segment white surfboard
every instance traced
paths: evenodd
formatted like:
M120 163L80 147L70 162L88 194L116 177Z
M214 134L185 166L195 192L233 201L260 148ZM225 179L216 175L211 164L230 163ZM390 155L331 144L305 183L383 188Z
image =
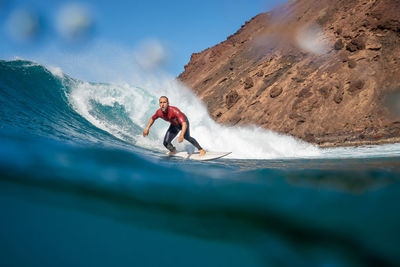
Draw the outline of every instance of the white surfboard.
M177 152L176 154L170 155L168 154L169 156L180 157L182 158L194 160L203 161L211 160L221 158L230 154L232 152L211 152L207 151L205 155L201 157L199 152L190 153L186 152Z

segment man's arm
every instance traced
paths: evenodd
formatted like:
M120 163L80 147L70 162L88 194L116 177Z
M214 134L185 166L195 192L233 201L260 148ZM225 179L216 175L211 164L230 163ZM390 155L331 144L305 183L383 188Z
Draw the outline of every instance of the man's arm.
M154 118L150 118L150 119L147 126L143 132L143 136L146 137L149 133L149 129L153 124L155 120L152 119Z
M182 128L181 133L178 138L178 142L180 143L183 142L184 136L187 129L187 124L185 120L186 119L185 115L178 109L179 108L173 107L174 114L176 117L178 121L178 122L182 124Z
M178 141L179 143L183 142L184 136L187 128L187 124L186 122L182 122L182 128L180 136L178 137Z

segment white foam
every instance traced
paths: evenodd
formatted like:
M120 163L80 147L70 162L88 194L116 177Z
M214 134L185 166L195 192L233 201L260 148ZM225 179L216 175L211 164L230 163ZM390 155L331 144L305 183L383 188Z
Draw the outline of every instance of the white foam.
M63 70L59 67L50 65L51 66L46 66L46 67L53 75L62 79L63 77L64 79L64 74Z
M140 138L140 134L134 133L122 125L116 122L114 123L100 120L92 111L93 109L91 100L102 105L112 107L116 103L124 107L129 117L133 121L133 126L144 127L144 115L149 109L154 97L148 94L139 88L133 87L126 84L119 85L97 84L93 84L86 82L77 82L74 88L73 87L68 97L70 102L77 112L95 126L111 134L120 139L127 141L134 141L135 144ZM142 146L148 148L161 150L161 145L156 146L147 140L143 144Z
M12 61L20 61L27 60L23 58L18 56L14 56L11 60Z
M318 148L289 136L282 135L253 126L241 127L231 127L221 126L211 119L204 105L192 92L176 81L163 82L155 81L151 90L145 90L126 84L115 85L102 84L78 83L69 96L70 100L76 111L97 127L112 134L120 139L127 140L128 136L136 145L158 151L165 151L162 141L169 124L161 119L157 120L151 128L149 138L144 138L141 133L150 118L158 108L158 96L167 95L172 106L176 106L189 117L191 135L208 151L233 151L229 158L259 159L306 157L318 156L321 152ZM126 129L124 125L102 121L93 115L91 100L103 105L112 107L116 103L124 107L133 124L141 130L134 133ZM180 150L194 149L187 141L177 144L177 138L172 142Z
M369 145L354 147L342 147L321 149L321 153L320 157L325 158L360 158L383 157L400 157L400 142L395 144L375 145Z
M189 118L191 135L208 151L229 151L233 152L228 158L251 159L302 158L354 158L400 156L400 144L354 147L347 147L320 149L315 146L289 136L283 135L254 126L238 127L229 127L220 125L211 119L204 104L189 90L178 82L166 76L157 80L153 75L147 83L148 89L142 89L125 83L121 84L93 84L85 82L78 82L68 97L75 110L95 126L121 139L142 147L161 152L167 151L162 144L164 136L169 124L161 119L157 120L151 128L149 136L144 139L142 132L151 117L158 108L158 98L162 95L168 95L171 105L179 108ZM122 105L136 130L132 131L127 125L117 121L104 121L95 116L93 112L92 101L102 105L112 107L116 104ZM179 144L176 139L172 142L181 151L187 151L194 150L193 146L186 141Z
M24 67L32 67L41 66L40 64L34 61L20 57L16 56L15 56L10 60L13 61L25 61L27 62L22 65Z

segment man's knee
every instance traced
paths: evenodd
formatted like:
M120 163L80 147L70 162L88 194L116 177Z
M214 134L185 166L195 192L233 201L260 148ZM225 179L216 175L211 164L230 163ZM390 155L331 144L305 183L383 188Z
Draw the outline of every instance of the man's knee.
M164 140L163 145L167 148L169 147L167 146L171 143L169 143L165 140Z

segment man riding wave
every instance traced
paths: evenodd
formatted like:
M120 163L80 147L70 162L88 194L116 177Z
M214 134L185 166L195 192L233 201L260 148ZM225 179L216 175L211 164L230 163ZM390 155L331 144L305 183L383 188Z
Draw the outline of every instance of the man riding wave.
M185 114L181 112L178 108L169 105L169 99L165 96L161 96L159 100L159 104L160 108L156 112L150 119L147 126L143 132L143 136L145 137L148 135L150 127L151 127L156 119L161 118L171 123L165 135L163 143L165 147L169 150L169 154L174 155L176 152L176 148L172 145L172 141L178 134L180 130L181 132L178 138L179 143L183 142L183 138L188 141L197 148L200 152L200 156L204 156L206 152L193 137L190 136L189 122Z

